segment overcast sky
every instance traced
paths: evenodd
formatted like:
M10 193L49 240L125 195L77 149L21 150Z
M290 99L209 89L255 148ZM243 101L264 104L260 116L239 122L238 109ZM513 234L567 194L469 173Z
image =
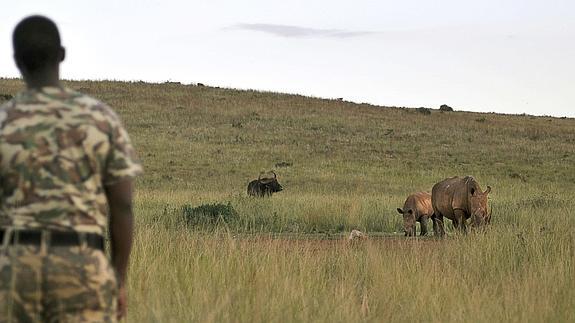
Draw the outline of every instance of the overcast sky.
M216 86L284 92L392 106L425 107L435 108L445 103L459 110L563 116L575 117L575 1L486 0L480 1L452 0L373 0L328 0L282 1L265 0L155 1L151 0L115 1L23 1L13 1L0 12L0 76L15 77L19 75L12 61L11 33L18 21L29 14L46 14L58 24L68 56L62 67L62 76L67 79L95 79L196 82Z

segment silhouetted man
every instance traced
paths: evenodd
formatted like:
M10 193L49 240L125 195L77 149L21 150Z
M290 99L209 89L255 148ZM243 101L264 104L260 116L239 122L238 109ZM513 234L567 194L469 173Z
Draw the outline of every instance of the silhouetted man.
M142 171L127 133L110 107L92 98L62 86L59 79L59 64L64 60L65 54L56 25L49 19L41 16L33 16L20 21L13 33L14 58L27 86L25 90L0 107L0 240L2 247L0 254L0 322L27 322L31 321L68 322L112 322L126 314L125 282L133 232L132 199L133 178ZM109 228L111 242L111 264L104 252L104 235Z

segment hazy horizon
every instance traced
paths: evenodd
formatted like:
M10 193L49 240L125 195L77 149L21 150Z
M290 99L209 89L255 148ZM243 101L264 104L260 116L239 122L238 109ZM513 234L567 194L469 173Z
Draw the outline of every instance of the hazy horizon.
M221 87L297 94L325 98L335 98L384 106L397 106L438 108L442 103L466 111L575 117L575 93L572 89L575 79L575 37L575 4L568 1L510 1L503 3L492 0L477 3L448 0L437 3L415 0L398 3L391 1L355 1L278 2L258 0L239 3L227 0L214 3L190 4L184 1L104 1L78 6L66 1L14 3L10 11L0 11L0 76L20 77L12 59L11 34L16 22L31 14L44 14L58 23L67 52L61 75L64 79L100 80L104 79L129 81L199 83Z

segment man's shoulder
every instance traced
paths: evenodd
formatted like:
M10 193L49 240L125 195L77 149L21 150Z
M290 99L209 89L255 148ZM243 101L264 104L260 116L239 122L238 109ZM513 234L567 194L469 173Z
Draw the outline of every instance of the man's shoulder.
M105 111L109 111L113 112L112 108L107 104L97 98L92 96L89 94L72 89L66 87L66 91L74 101L75 103L80 104L87 107L92 109Z
M111 106L97 98L85 93L78 91L72 89L66 88L66 92L70 95L70 97L73 101L73 105L76 105L82 107L84 111L88 111L94 118L102 121L106 121L110 123L115 123L118 119L118 115Z
M39 125L44 123L53 124L56 119L68 126L83 124L87 122L90 124L95 125L101 130L107 132L116 127L120 124L118 116L114 110L107 104L100 100L87 94L67 87L61 88L50 87L37 90L26 90L19 93L10 101L4 102L0 105L0 126L7 126L3 122L5 121L11 124L17 124L23 121L29 123L33 120L35 124ZM43 130L43 126L37 129Z
M43 87L45 88L30 90L25 90L19 93L9 100L1 103L0 107L4 109L12 107L20 108L24 108L27 106L39 106L37 105L48 106L51 108L68 108L71 106L80 106L94 110L114 114L114 112L110 106L98 99L88 94L66 87L62 88L54 87Z

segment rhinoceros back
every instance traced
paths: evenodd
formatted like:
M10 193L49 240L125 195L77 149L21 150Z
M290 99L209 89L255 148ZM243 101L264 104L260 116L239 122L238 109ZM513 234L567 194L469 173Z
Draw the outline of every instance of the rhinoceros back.
M454 219L454 209L462 209L467 212L467 199L468 185L475 181L470 175L463 178L455 176L457 177L448 178L434 185L432 189L432 205L435 213L440 214L450 219Z
M409 195L404 204L404 210L412 209L415 213L417 219L423 216L431 216L433 213L433 209L431 203L431 195L427 192L419 192Z

